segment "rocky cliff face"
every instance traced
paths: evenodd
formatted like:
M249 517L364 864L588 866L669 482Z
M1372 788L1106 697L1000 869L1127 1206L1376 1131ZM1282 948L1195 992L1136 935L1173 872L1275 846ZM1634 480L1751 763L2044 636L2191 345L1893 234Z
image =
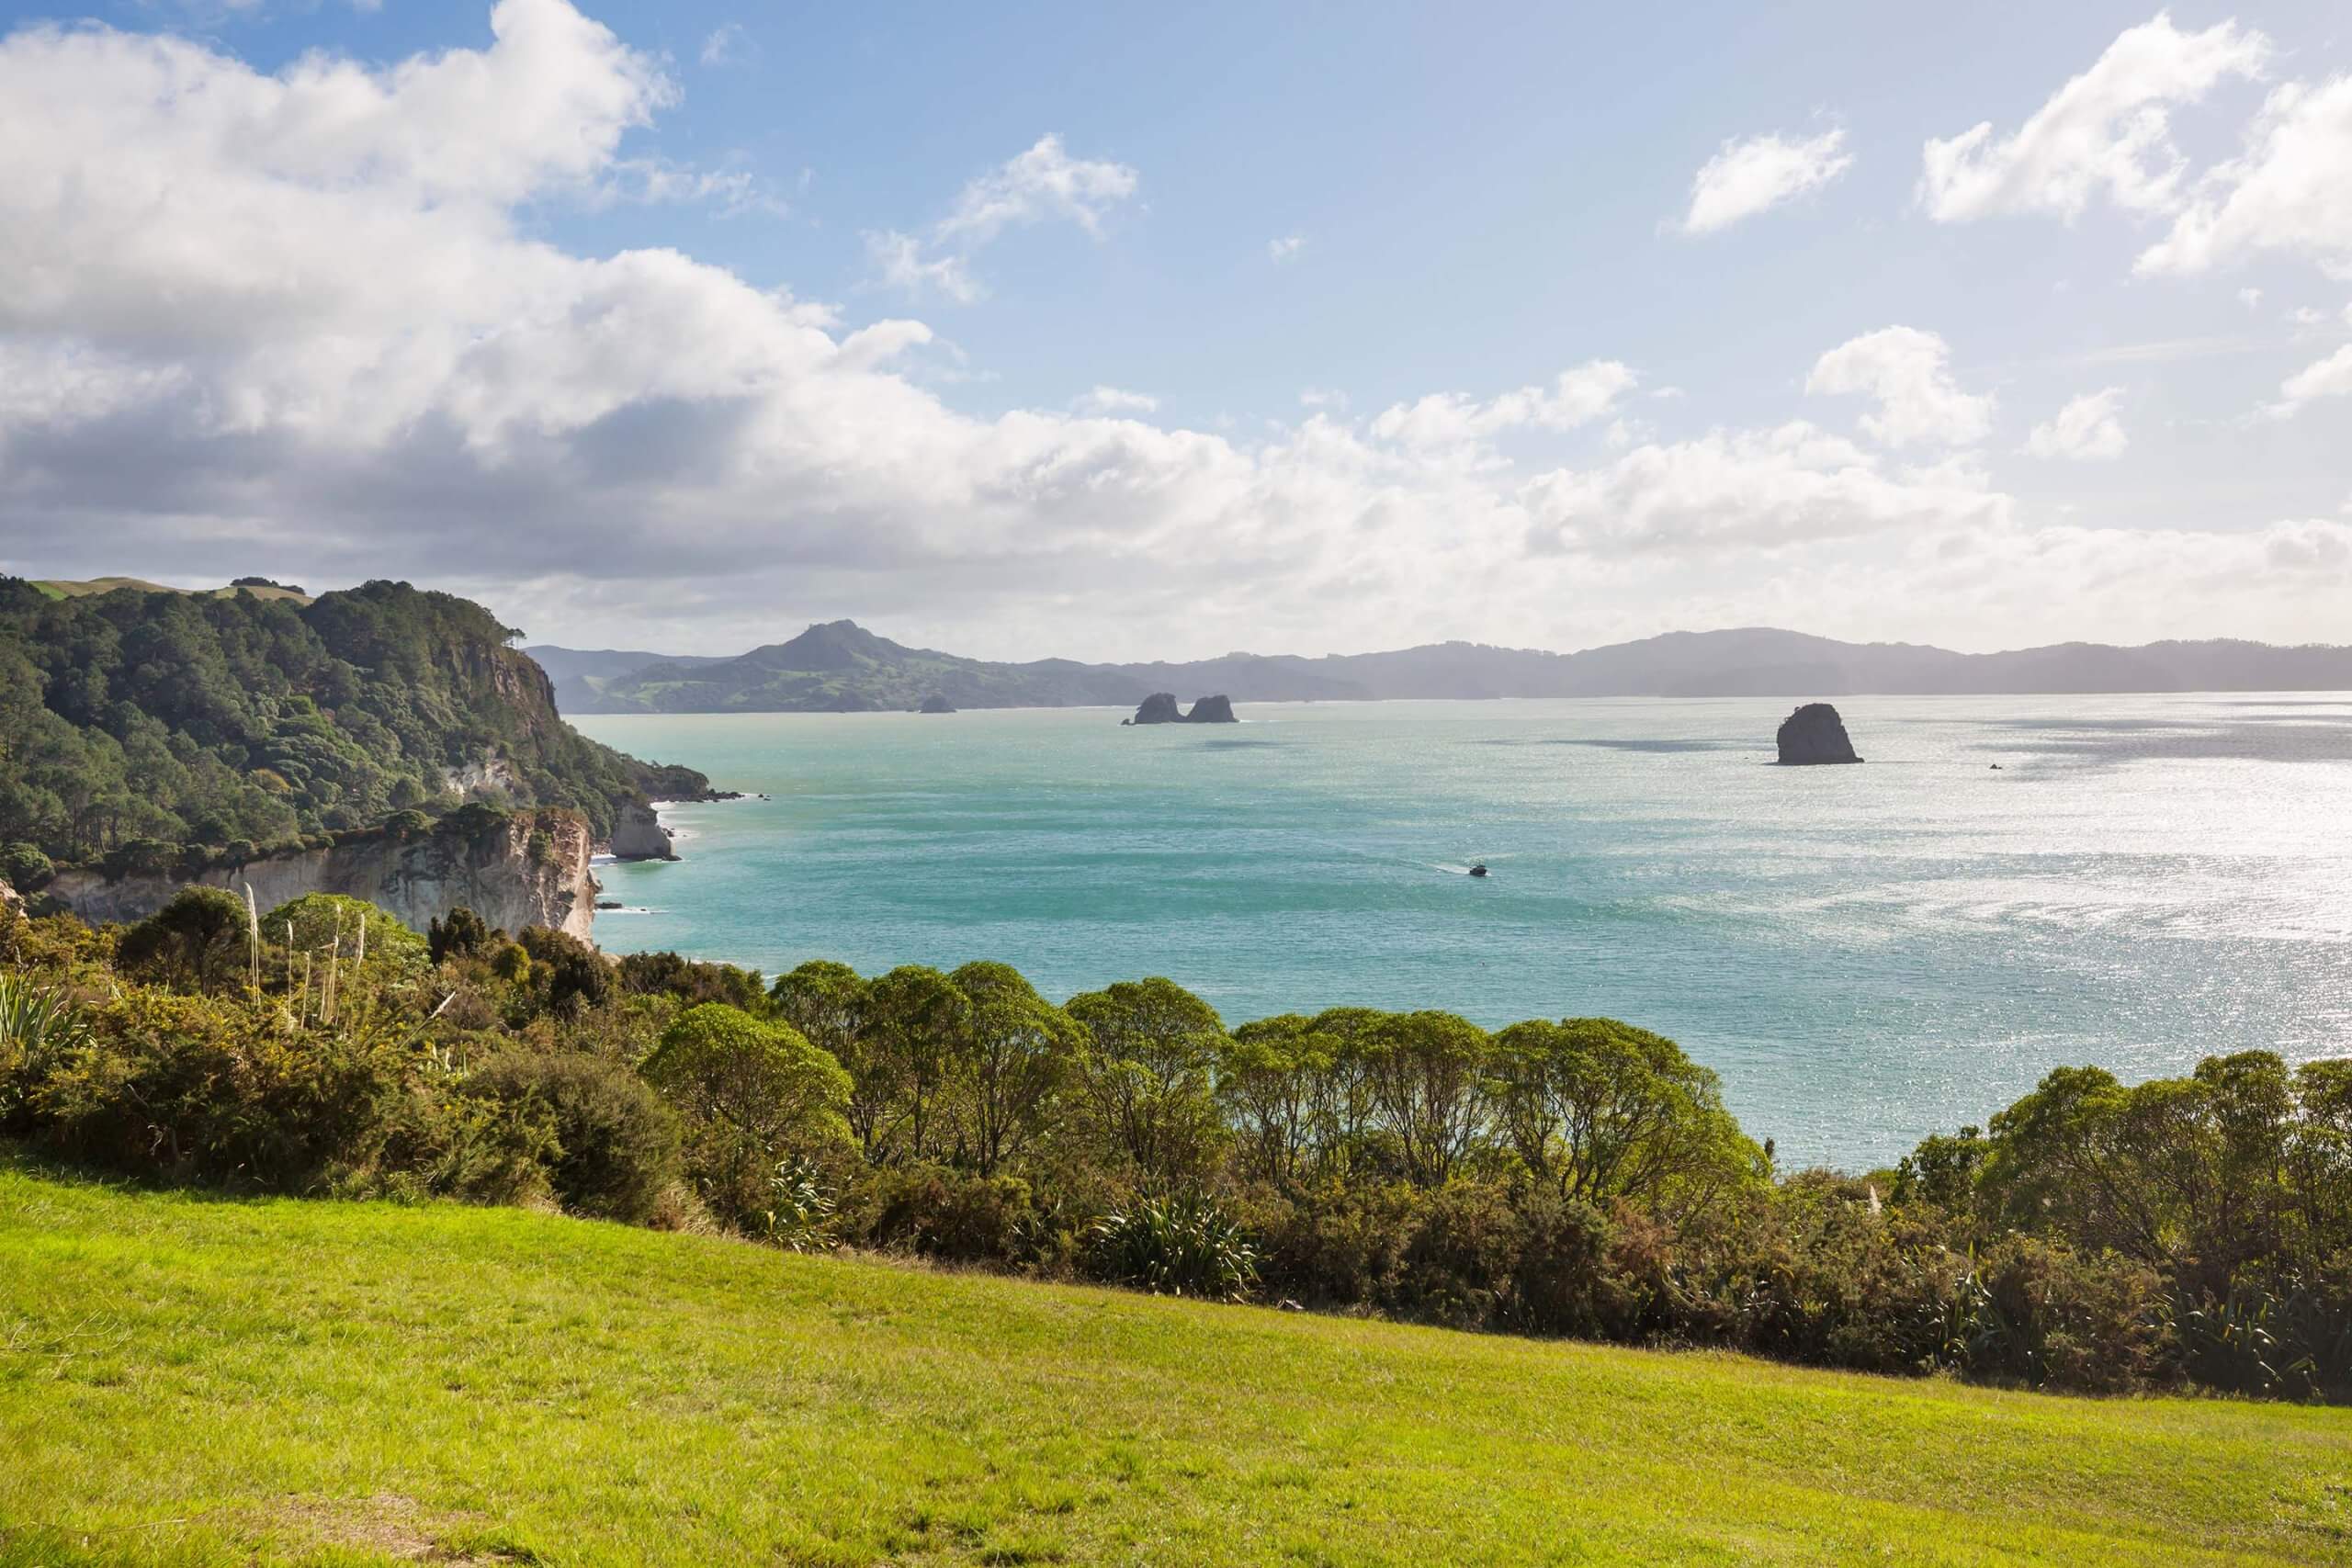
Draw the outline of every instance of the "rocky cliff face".
M1860 762L1836 707L1824 702L1802 705L1779 728L1776 738L1780 764L1799 765Z
M314 891L368 899L417 931L462 905L491 924L513 931L534 925L559 929L583 941L591 940L597 883L590 868L591 833L585 822L570 812L517 813L468 839L443 832L417 839L369 838L204 872L193 877L130 876L109 882L95 872L63 872L44 890L90 921L137 919L162 907L177 888L190 882L240 890L249 882L263 909Z
M1185 716L1185 723L1238 723L1228 697L1221 694L1200 698Z

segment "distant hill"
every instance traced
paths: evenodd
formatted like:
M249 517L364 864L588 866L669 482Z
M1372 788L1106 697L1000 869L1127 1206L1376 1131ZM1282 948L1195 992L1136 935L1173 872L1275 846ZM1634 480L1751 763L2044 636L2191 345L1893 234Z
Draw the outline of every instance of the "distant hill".
M560 712L601 712L602 691L611 681L658 662L685 667L727 662L724 657L668 656L650 651L602 649L576 650L550 645L526 646L521 651L537 661L549 677Z
M146 593L170 593L198 597L230 598L245 592L263 601L287 600L301 605L312 603L312 596L296 588L262 580L208 589L184 589L125 576L113 576L85 580L41 580L33 581L32 586L52 600L102 595L126 587Z
M2352 689L2352 647L2278 647L2240 640L2163 641L2132 649L2081 642L1974 655L1910 643L1850 643L1770 627L1675 633L1566 654L1453 641L1387 652L1316 657L1238 653L1187 663L1090 664L1062 660L997 663L904 647L845 620L813 626L795 638L728 660L543 648L526 649L550 671L563 712L860 711L914 708L934 694L960 708L1135 705L1153 692L1170 691L1185 701L1220 693L1241 702L1441 698L1660 696L1831 697L1853 694L1967 694Z

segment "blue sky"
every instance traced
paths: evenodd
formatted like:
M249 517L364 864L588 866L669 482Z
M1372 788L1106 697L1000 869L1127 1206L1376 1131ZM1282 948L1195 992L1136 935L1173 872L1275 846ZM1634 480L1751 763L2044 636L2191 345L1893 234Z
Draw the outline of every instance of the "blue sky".
M1968 646L2215 634L2346 640L2352 560L2352 218L2294 192L2352 180L2352 31L2340 6L1755 7L590 6L517 0L496 39L488 5L5 7L0 78L75 92L71 115L25 101L0 168L0 229L33 276L69 279L0 315L18 398L0 400L0 560L34 574L404 576L479 594L537 637L723 650L848 614L907 639L1011 656L1352 649L1452 635L1555 647L1745 621ZM1818 182L1704 233L1686 224L1702 166L1763 137L1802 151ZM158 222L59 193L61 189L221 191ZM1925 188L1923 149L1990 122L1966 187ZM2085 73L2114 109L2035 142L2033 118ZM405 92L406 63L481 60L486 94ZM236 111L153 85L205 79ZM366 133L320 135L358 94ZM1458 393L1443 429L1403 415ZM127 221L152 252L116 262Z

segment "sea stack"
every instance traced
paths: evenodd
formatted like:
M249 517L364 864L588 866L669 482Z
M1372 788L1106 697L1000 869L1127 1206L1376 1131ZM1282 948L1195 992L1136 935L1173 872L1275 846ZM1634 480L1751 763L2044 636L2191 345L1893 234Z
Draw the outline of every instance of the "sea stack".
M1173 693L1156 693L1148 695L1139 706L1130 722L1136 725L1174 723L1182 721L1182 716Z
M1777 734L1778 762L1784 765L1804 765L1860 762L1864 760L1855 753L1847 731L1836 708L1826 703L1811 703L1799 706L1779 728Z
M1221 694L1199 698L1189 713L1181 711L1174 694L1167 693L1156 693L1148 696L1132 719L1122 722L1136 725L1182 723L1238 723L1227 696Z
M1238 723L1228 697L1223 694L1200 698L1183 719L1188 723Z
M954 705L941 694L933 694L923 700L918 711L925 715L952 714L957 711Z

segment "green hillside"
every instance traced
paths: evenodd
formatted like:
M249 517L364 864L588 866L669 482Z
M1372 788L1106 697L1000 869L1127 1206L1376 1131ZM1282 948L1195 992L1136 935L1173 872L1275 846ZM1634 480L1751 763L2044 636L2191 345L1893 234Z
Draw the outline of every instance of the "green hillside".
M564 1562L1744 1562L2061 1563L2342 1562L2352 1544L2352 1412L2211 1400L2086 1401L1795 1370L1729 1356L1602 1349L932 1272L503 1210L142 1195L0 1168L0 1563L46 1564L435 1561Z
M313 597L296 588L265 581L246 581L213 589L183 589L127 576L112 576L85 580L38 580L32 585L54 599L76 598L104 594L126 588L144 593L171 593L203 598L230 598L245 592L263 601L284 600L308 605Z
M576 808L602 836L625 801L707 788L699 773L652 770L581 736L560 718L541 668L506 645L514 634L479 604L389 581L311 597L271 585L196 594L121 580L41 585L0 578L0 845L21 846L24 863L93 864L113 871L187 872L380 827L403 811L439 816L468 795L496 795L514 806Z

